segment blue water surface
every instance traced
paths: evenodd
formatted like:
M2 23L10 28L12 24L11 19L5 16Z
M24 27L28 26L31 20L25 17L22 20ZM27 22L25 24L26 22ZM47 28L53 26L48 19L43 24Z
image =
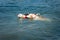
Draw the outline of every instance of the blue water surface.
M0 40L60 40L60 0L0 0ZM43 16L48 18L51 19L51 22L43 21L33 21L25 20L22 22L19 20L17 16L19 13L23 13L21 14L28 13L39 13Z

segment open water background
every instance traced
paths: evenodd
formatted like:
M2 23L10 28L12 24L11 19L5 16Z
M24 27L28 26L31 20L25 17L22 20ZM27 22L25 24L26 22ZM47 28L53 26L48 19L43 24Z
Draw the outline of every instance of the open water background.
M0 0L0 40L60 40L60 0ZM26 20L21 23L20 22L17 17L17 13L18 15L20 13L39 13L43 16L48 18L52 20L51 22L43 21L30 21Z

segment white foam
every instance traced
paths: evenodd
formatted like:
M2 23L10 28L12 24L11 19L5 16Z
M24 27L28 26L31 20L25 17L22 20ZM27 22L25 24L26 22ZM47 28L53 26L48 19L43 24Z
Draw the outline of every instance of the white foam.
M37 15L37 17L32 20L36 20L45 21L47 21L51 22L51 19L47 18L38 17Z

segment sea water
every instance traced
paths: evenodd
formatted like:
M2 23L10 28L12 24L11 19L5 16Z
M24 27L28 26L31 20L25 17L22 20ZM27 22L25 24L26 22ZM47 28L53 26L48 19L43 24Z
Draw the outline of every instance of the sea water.
M60 0L0 0L0 40L60 40ZM52 20L52 22L42 21L38 21L24 20L23 21L19 20L17 16L19 13L23 13L21 14L28 13L40 13L41 15L42 16L48 18Z

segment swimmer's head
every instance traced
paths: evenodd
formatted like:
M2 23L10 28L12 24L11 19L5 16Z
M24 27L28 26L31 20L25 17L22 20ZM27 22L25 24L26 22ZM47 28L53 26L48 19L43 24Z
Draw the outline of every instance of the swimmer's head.
M18 17L22 17L24 15L22 14L18 14Z

